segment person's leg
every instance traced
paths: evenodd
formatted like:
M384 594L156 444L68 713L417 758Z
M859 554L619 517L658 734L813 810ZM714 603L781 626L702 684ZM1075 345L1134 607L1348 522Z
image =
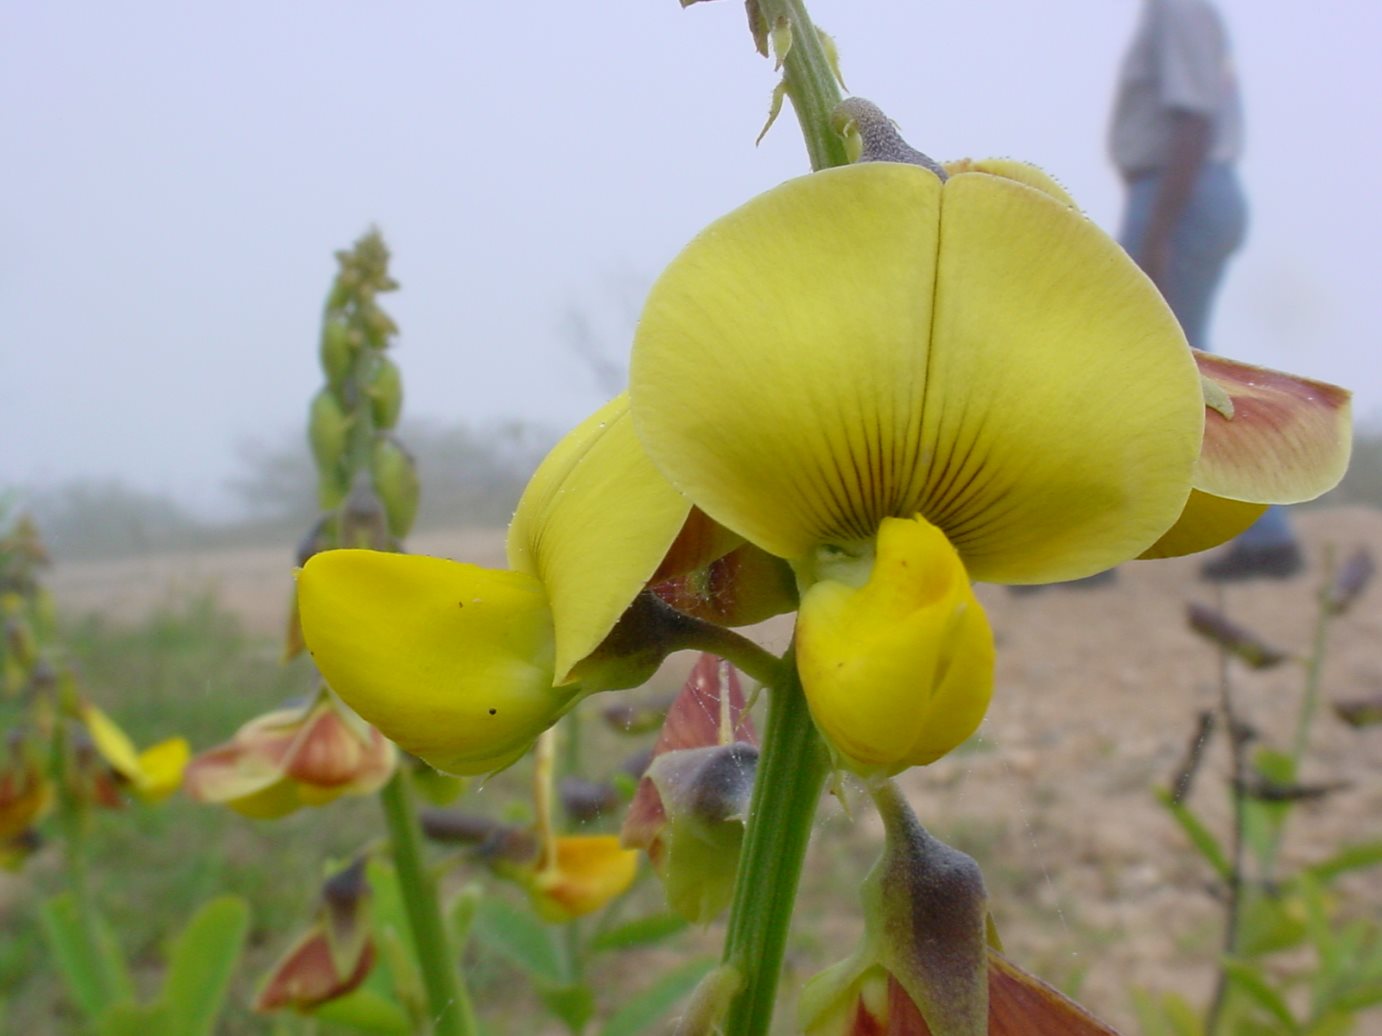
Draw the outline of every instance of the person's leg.
M1172 251L1165 289L1166 298L1192 346L1204 350L1211 350L1209 333L1214 302L1230 257L1241 245L1246 235L1247 221L1246 202L1232 167L1210 164L1200 175L1183 216L1173 233Z

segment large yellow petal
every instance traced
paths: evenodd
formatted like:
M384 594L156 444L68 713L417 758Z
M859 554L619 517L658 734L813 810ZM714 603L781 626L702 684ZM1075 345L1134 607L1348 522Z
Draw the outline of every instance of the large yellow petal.
M907 489L922 446L917 435L927 361L941 188L940 179L919 167L873 162L812 174L772 189L709 226L670 264L652 289L638 329L630 372L634 418L644 446L669 479L711 517L779 557L798 558L822 542L871 538L883 516L907 513Z
M570 705L575 688L553 689L553 627L542 585L529 574L484 569L441 559L357 550L334 550L313 556L299 574L298 591L303 631L309 650L329 685L364 718L405 749L444 771L468 774L486 773L514 761Z
M691 504L660 475L637 441L629 415L627 397L621 394L568 434L540 465L523 494L508 534L508 554L511 568L537 578L544 586L553 618L556 640L555 671L562 679L601 643L659 566L687 518Z
M1335 386L1197 351L1194 355L1202 373L1226 393L1230 406L1207 411L1203 447L1193 481L1197 489L1230 499L1262 503L1295 503L1313 499L1337 484L1347 468L1352 443L1350 393Z
M926 450L919 473L918 510L945 532L976 579L1032 583L1086 575L1138 555L1174 523L1186 500L1204 423L1199 376L1179 327L1158 292L1115 242L1066 205L1047 194L1005 177L965 172L946 181L943 198L935 311L921 435Z

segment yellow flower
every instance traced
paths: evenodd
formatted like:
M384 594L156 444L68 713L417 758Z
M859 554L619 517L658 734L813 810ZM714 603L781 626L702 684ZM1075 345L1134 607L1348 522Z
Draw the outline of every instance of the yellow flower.
M165 740L139 752L128 736L109 716L93 705L85 704L81 708L81 719L98 753L138 798L150 802L162 801L174 793L180 786L190 753L189 745L184 738L176 737Z
M51 784L35 760L13 752L12 757L0 772L0 844L18 840L40 819L50 806L53 796Z
M613 400L570 433L543 461L523 494L508 536L509 570L492 570L442 559L361 551L327 551L310 559L298 577L298 599L304 636L314 659L333 690L401 746L447 773L481 774L507 766L585 693L641 683L662 654L608 657L597 650L648 583L662 584L734 551L743 542L706 520L656 472L633 434L626 397ZM763 618L764 603L755 599L742 619ZM771 603L779 611L791 606L778 593Z
M596 911L628 889L636 875L638 853L621 846L618 836L557 836L547 851L547 857L521 879L528 889L531 900L540 916L551 923L569 921Z
M992 648L976 601L959 591L958 565L973 579L1029 584L1088 576L1149 551L1183 514L1200 470L1206 399L1195 360L1165 302L1120 247L1080 214L1041 172L1012 163L967 163L945 180L920 166L874 162L814 173L769 191L711 225L678 255L654 286L640 322L631 367L631 406L639 440L666 478L715 521L794 566L804 599L798 641L803 685L817 723L859 770L890 772L948 751L977 727L991 690ZM919 531L879 543L888 518L914 523ZM1236 500L1270 501L1250 469ZM841 631L880 628L862 641Z
M393 746L378 731L351 714L325 690L304 705L276 710L249 721L226 743L199 755L186 769L187 792L198 801L224 804L243 815L258 819L275 819L305 806L322 806L341 796L367 794L377 790L392 776L397 757Z

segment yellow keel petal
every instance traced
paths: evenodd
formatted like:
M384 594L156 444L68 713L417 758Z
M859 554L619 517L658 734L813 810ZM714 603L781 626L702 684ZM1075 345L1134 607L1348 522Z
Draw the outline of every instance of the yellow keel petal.
M298 590L303 632L313 658L332 689L363 717L408 751L446 772L477 774L503 767L518 757L569 705L575 689L553 689L553 637L551 617L541 585L534 577L434 558L338 549L313 556L298 576Z
M923 520L887 519L879 530L876 556L866 584L858 588L829 578L813 585L803 595L798 626L797 660L803 686L816 726L851 768L864 773L895 773L909 766L928 763L952 750L976 730L986 711L993 685L994 649L991 630L955 551L938 529Z

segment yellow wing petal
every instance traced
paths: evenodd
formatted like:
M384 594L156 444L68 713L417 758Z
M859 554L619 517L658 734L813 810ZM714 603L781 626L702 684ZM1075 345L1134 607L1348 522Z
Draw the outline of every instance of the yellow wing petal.
M541 585L530 574L486 569L436 558L338 549L313 556L299 574L298 590L303 632L310 651L328 684L358 713L405 749L444 771L471 774L489 772L515 760L569 705L575 689L553 690L553 623Z
M630 391L637 430L650 455L672 482L715 520L778 556L797 559L822 542L871 538L882 517L905 512L906 489L919 455L918 427L927 364L941 181L923 168L887 163L870 163L817 173L773 188L708 227L672 262L652 289L639 326L633 353Z
M639 444L629 418L627 397L621 394L563 438L538 468L522 497L508 534L509 565L540 580L551 608L556 638L555 671L562 679L599 645L659 566L690 512L690 503L661 476Z
M1157 542L1139 556L1144 559L1175 557L1199 552L1227 542L1243 532L1257 520L1266 509L1267 505L1231 500L1197 490L1192 491L1180 518Z
M1199 376L1176 321L1155 289L1119 246L1083 217L1045 193L1003 177L972 173L953 176L944 187L935 318L921 437L927 450L919 474L918 509L948 535L976 579L1033 583L1090 574L1142 553L1176 520L1187 498L1204 422Z

